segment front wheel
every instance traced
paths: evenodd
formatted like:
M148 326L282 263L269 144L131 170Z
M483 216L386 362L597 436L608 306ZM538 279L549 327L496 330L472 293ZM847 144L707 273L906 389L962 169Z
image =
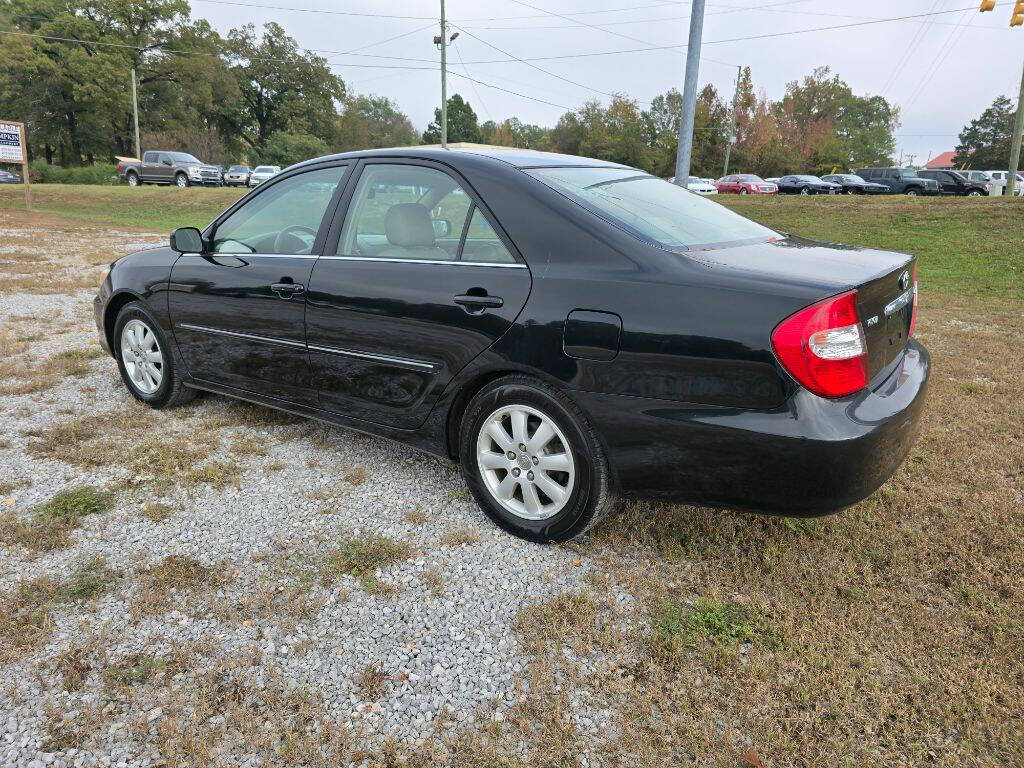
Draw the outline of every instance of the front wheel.
M178 173L175 177L175 181L176 185L180 188L186 188L189 184L188 177L183 173Z
M917 187L911 187L906 190L906 196L918 196L920 193Z
M157 409L178 405L194 399L196 391L183 385L181 377L175 367L171 350L158 323L142 302L131 302L120 311L115 324L113 340L119 371L123 381L133 397Z
M805 186L800 189L800 194L803 195L808 195L811 193L810 192L809 188Z
M981 192L980 191L976 189L971 189L973 190L968 191L967 196L981 196Z
M744 188L742 188L739 190L739 194L742 195L746 195L748 194L748 190Z
M489 384L473 397L462 419L460 434L460 457L463 477L481 508L498 525L521 538L541 542L569 540L592 528L615 504L605 454L585 417L565 395L526 376L508 376Z
M850 195L855 195L856 193L856 189L852 187L848 187L845 191L845 194Z

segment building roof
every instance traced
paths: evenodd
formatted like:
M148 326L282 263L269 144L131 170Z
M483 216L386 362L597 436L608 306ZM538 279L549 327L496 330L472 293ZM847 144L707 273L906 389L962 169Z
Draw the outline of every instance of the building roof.
M951 169L955 167L954 158L956 153L954 150L941 153L930 160L925 164L924 168L929 169Z

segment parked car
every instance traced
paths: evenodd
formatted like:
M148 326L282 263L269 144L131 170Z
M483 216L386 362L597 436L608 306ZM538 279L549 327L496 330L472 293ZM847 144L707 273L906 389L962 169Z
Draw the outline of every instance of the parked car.
M719 179L714 185L719 193L738 194L742 195L753 194L775 194L778 190L776 184L768 182L753 174L732 174Z
M1 169L0 170L0 184L20 184L22 181L22 177L18 174Z
M224 175L224 182L225 186L248 186L252 171L247 165L234 165L229 167Z
M206 164L189 153L165 151L145 151L141 161L118 160L118 175L130 186L137 186L144 183L174 185L185 187L196 184L219 186L221 182L221 170L219 166Z
M839 185L842 193L850 195L857 194L880 194L888 192L889 188L885 185L867 181L856 174L831 174L820 177L824 180Z
M809 175L788 175L780 178L777 184L779 194L800 194L804 195L817 194L836 194L840 186L823 180L815 176Z
M920 177L915 169L907 168L864 168L856 171L857 175L869 181L885 185L891 194L906 194L911 196L924 195L936 195L941 194L940 187L935 180Z
M984 171L967 169L956 171L963 176L972 181L988 184L991 190L992 177L988 172Z
M1005 194L1005 189L1007 185L1008 175L1008 171L1004 170L993 170L987 172L990 176L993 187L998 186L1002 189L998 194ZM1024 196L1024 175L1017 173L1015 183L1015 196Z
M281 168L278 166L257 166L250 174L248 184L251 187L255 187L261 183L266 181L280 172Z
M942 194L946 195L967 196L989 196L988 182L971 181L959 172L951 170L941 170L923 169L917 172L920 177L934 180L939 184Z
M711 180L690 176L688 179L687 187L690 191L705 195L714 195L719 193Z
M853 504L886 482L910 450L922 412L930 370L929 352L913 337L917 303L916 260L908 254L817 243L781 234L637 169L594 159L518 150L404 148L337 154L292 166L228 208L203 230L179 227L166 247L138 252L113 262L93 303L100 342L114 357L129 394L157 409L181 403L204 389L388 437L457 461L476 501L498 525L537 542L566 540L594 526L620 496L656 497L790 515L819 515Z

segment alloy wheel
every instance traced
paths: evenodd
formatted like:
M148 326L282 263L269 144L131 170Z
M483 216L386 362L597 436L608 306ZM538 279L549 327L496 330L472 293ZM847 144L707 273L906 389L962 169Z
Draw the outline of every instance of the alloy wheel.
M141 320L133 319L126 323L121 333L121 353L124 367L133 386L142 394L151 395L158 390L163 379L164 367L163 357L155 333Z
M527 520L545 520L557 514L568 502L573 492L576 475L574 458L568 440L555 422L543 412L525 405L508 405L497 409L484 420L479 432L476 445L478 470L493 500L512 514Z
M187 186L187 178L183 174L179 174L176 178L176 183L178 187L183 188Z
M139 185L138 177L133 173L127 175L127 182L129 186L134 187Z

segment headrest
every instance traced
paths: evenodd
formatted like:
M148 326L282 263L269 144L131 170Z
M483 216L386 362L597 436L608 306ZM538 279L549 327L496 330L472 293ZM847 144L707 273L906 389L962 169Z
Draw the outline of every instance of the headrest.
M393 245L403 247L431 246L435 245L435 234L428 210L418 203L404 203L394 205L387 210L385 217L385 231L388 242Z

